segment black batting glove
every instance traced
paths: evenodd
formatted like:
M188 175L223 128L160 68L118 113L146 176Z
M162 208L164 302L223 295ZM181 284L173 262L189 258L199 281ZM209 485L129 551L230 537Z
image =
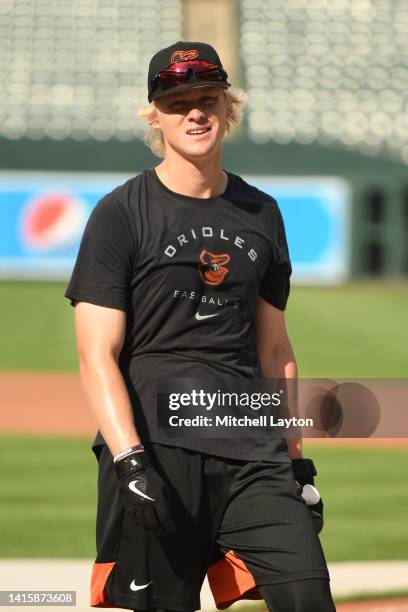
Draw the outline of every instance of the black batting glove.
M158 535L170 535L175 529L170 513L168 501L168 489L166 484L151 464L145 452L140 452L126 456L114 463L115 469L119 480L119 484L122 501L125 507L130 513L132 518L137 525L149 530Z
M313 461L310 459L299 458L301 459L292 459L292 467L295 479L301 488L300 492L307 505L312 518L315 529L318 534L322 531L324 524L323 512L324 506L323 502L318 491L314 485L314 478L317 474Z

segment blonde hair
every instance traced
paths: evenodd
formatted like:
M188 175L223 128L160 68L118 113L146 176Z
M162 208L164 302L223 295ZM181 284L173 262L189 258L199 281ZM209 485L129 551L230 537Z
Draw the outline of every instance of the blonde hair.
M165 153L165 144L162 132L160 128L152 128L151 123L157 110L153 101L148 106L138 109L137 113L140 118L148 122L148 126L144 139L146 144L151 150L153 154L159 157L164 157ZM247 94L241 89L234 88L224 89L224 94L227 104L226 132L230 132L232 125L240 125L242 118L243 108L247 100Z

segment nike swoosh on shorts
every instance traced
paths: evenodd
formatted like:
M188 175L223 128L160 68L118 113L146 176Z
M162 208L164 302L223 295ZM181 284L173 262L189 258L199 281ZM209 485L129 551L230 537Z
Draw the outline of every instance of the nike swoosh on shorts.
M133 591L138 591L148 587L153 581L148 582L147 584L141 585L136 585L134 579L130 585L130 589Z

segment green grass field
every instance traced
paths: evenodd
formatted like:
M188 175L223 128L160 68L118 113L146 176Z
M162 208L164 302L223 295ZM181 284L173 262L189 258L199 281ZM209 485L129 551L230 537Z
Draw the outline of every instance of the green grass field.
M1 557L59 557L74 558L94 556L95 505L96 499L96 461L90 451L90 441L60 438L32 438L1 436L0 441L0 489L3 495L0 510ZM403 450L374 448L370 449L347 448L341 449L319 448L308 444L308 454L313 457L319 470L318 486L324 497L326 506L326 525L322 535L322 542L328 561L384 559L407 559L408 533L406 522L408 511L408 494L405 486L408 463L408 453Z
M2 557L94 557L96 481L96 462L90 450L90 441L59 438L15 438L2 436L0 440L0 537ZM288 325L302 377L355 378L362 377L408 377L408 326L406 314L408 299L408 283L379 283L369 282L330 288L294 287L287 312ZM336 449L312 447L308 443L308 454L314 458L319 470L318 484L326 501L327 525L321 537L328 561L375 559L406 559L408 547L406 474L408 466L408 453L398 449L358 448ZM73 310L63 296L65 283L0 282L0 335L3 349L0 353L0 370L29 370L70 371L77 369L74 332Z
M92 557L94 553L94 542L96 495L96 461L90 451L91 442L84 439L10 437L2 435L0 439L0 488L2 492L0 510L0 527L1 557Z
M408 283L400 282L377 283L373 282L356 282L336 287L293 287L287 311L288 328L297 355L301 377L357 378L370 377L408 377L408 366L406 348L408 344L408 326L406 314L408 301ZM5 349L0 356L0 369L27 370L74 370L77 366L74 335L73 310L63 296L65 283L0 282L1 315L0 320L0 336Z

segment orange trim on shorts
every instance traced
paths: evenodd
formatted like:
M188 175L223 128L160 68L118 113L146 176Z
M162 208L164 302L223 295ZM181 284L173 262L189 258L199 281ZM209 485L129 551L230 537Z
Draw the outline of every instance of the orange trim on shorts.
M231 549L222 559L218 561L209 568L207 574L208 580L217 608L222 610L228 607L238 600L245 599L249 599L253 600L262 598L256 586L255 581L253 576L243 561Z
M108 563L94 563L92 572L91 583L91 607L116 607L107 600L104 591L107 580L116 562L110 562Z

